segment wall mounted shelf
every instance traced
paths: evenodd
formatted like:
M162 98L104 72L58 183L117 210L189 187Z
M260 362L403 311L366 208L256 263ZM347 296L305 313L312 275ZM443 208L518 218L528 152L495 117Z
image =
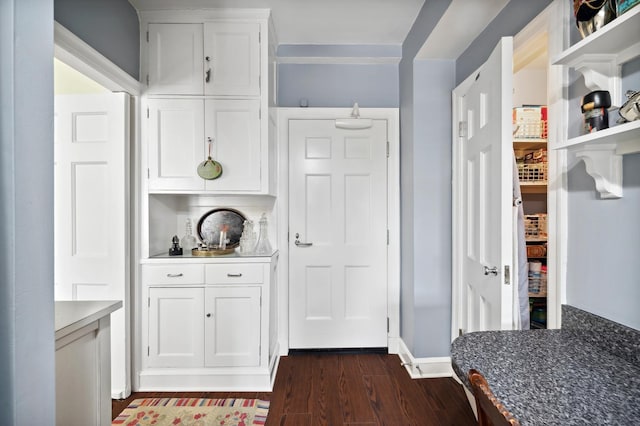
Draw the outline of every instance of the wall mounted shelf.
M637 32L640 27L640 6L630 10L592 34L562 52L552 60L552 65L562 65L573 68L584 76L586 86L592 90L609 90L614 106L623 101L621 90L621 65L640 56L640 39ZM640 120L623 124L589 134L567 139L556 144L553 149L569 149L585 162L586 170L595 180L596 188L600 193L602 198L622 198L622 155L640 152Z

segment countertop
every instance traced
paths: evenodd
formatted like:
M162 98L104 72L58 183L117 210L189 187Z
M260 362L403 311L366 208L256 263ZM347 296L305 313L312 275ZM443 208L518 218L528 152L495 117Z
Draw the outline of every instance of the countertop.
M494 394L523 425L620 425L639 424L640 417L640 332L574 308L563 306L563 323L567 327L559 330L497 331L469 333L459 337L452 343L452 363L455 372L470 390L467 374L471 368L475 368L485 376Z
M56 340L66 336L87 325L106 316L122 307L122 301L55 301L55 336Z

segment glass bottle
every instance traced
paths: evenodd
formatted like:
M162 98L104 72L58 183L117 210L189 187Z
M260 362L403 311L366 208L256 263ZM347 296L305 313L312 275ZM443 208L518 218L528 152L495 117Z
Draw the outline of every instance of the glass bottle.
M181 247L186 250L190 250L198 247L197 240L193 235L191 219L187 218L185 222L185 235L181 238L180 243Z
M259 221L259 235L255 250L255 255L272 255L272 248L268 238L268 231L266 214L263 213Z

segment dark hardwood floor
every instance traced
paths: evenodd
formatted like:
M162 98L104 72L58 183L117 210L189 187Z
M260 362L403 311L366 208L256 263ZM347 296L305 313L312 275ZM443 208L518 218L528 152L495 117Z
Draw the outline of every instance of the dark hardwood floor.
M257 398L271 401L267 422L267 426L311 426L320 425L335 426L350 425L368 426L378 425L453 426L476 425L475 419L462 387L451 378L426 379L412 380L396 355L378 354L346 354L313 353L282 356L272 392L182 392L176 393L136 392L125 400L114 400L112 406L114 419L133 399L146 397L241 398Z

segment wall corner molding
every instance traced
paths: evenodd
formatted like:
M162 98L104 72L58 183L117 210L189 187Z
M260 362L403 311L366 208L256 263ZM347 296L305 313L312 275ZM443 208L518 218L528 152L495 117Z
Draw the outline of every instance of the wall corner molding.
M399 339L399 346L398 355L403 365L412 379L434 378L451 377L458 380L453 370L450 357L433 357L415 358L402 339Z
M124 91L134 96L139 96L141 93L141 84L131 76L58 22L54 22L54 40L55 46L54 53L55 57L89 77L111 91Z

